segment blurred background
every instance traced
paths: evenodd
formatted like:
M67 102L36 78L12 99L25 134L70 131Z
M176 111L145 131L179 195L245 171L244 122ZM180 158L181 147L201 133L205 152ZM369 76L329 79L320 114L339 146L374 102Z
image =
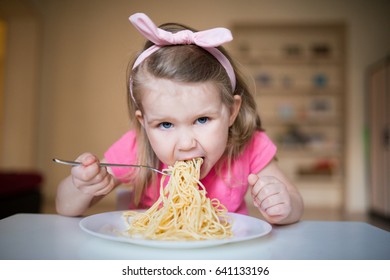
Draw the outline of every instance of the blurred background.
M390 2L386 0L280 0L276 1L256 0L173 1L85 0L0 0L0 200L2 217L18 212L34 212L55 213L54 202L57 185L69 172L69 167L54 165L52 158L75 159L80 153L88 151L101 157L108 146L127 130L129 125L126 102L126 64L137 54L144 41L128 21L128 17L135 12L144 12L158 24L169 22L180 22L200 30L220 26L231 28L235 40L225 46L238 61L256 95L260 114L266 130L279 147L279 159L281 166L300 189L305 199L306 209L304 219L379 221L386 226L390 215L389 96ZM91 209L90 213L115 210L116 193L112 193L97 206Z

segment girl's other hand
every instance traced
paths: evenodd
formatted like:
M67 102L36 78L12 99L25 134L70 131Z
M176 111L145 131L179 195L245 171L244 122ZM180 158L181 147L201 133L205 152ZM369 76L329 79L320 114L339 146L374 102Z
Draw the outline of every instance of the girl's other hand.
M83 164L78 166L74 166L71 171L72 180L74 185L80 192L94 196L106 195L114 188L115 184L113 176L109 174L106 167L101 167L99 160L97 157L90 153L85 153L80 155L76 160L81 162Z
M274 176L259 176L251 173L248 177L248 182L251 189L251 194L254 204L258 209L267 221L273 224L277 224L280 223L289 216L292 210L291 199L288 191L286 185Z

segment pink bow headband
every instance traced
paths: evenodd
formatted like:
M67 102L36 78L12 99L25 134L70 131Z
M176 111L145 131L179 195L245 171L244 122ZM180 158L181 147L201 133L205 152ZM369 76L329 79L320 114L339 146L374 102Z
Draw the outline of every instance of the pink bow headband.
M198 32L193 32L189 30L184 30L174 33L158 28L149 17L142 13L137 13L129 17L130 21L143 36L155 44L141 53L134 63L133 68L135 68L148 57L163 46L171 45L192 44L199 46L206 50L216 58L225 69L230 79L233 91L235 90L236 82L236 77L232 65L225 55L216 48L224 43L231 41L233 39L230 31L225 28L216 28ZM130 80L130 91L132 96L131 84Z

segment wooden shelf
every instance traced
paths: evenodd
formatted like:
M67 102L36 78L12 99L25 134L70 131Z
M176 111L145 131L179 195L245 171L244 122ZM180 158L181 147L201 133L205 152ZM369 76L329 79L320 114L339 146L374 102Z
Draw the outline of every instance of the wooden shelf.
M290 88L282 88L284 87L273 88L257 86L258 91L256 95L259 97L268 97L275 96L273 97L288 96L294 96L311 97L334 96L338 96L343 95L342 89L336 88L327 88L323 89L315 88L296 88L298 87Z
M316 201L327 191L331 191L328 196L333 198L328 204L334 206L336 202L341 204L344 196L343 172L345 159L343 142L345 127L344 123L345 69L345 27L342 23L318 24L248 23L239 23L232 27L235 37L233 49L235 58L250 72L256 82L256 94L255 98L263 125L268 134L278 147L278 155L282 169L293 178L295 185L310 186L310 195L305 199ZM330 170L315 169L327 162L336 162L334 169ZM313 192L318 191L318 197L313 197Z
M276 65L274 66L283 65L292 65L297 66L302 65L302 66L333 65L338 66L343 62L339 59L335 58L292 58L286 57L288 58L278 57L275 58L271 57L250 57L243 55L238 55L237 57L241 62L247 65Z

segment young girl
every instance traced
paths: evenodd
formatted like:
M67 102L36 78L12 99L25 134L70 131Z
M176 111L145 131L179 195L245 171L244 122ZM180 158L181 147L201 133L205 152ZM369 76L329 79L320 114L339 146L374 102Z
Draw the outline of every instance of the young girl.
M106 151L102 162L147 165L163 170L177 161L203 157L200 178L210 198L216 198L231 212L248 214L245 196L249 186L254 204L268 222L275 224L286 224L298 221L303 214L303 202L298 190L283 174L275 161L276 147L263 131L254 100L247 87L227 53L220 45L232 39L230 31L224 28L219 28L198 32L179 24L167 24L157 27L145 14L135 14L129 18L139 32L149 40L135 62L129 67L128 100L133 129L126 133ZM98 158L90 153L85 153L76 158L83 164L72 168L71 174L59 184L56 202L57 211L64 215L75 216L83 214L89 207L121 184L130 184L134 189L134 198L128 207L142 209L149 208L158 198L161 175L147 169L112 167L100 167Z

